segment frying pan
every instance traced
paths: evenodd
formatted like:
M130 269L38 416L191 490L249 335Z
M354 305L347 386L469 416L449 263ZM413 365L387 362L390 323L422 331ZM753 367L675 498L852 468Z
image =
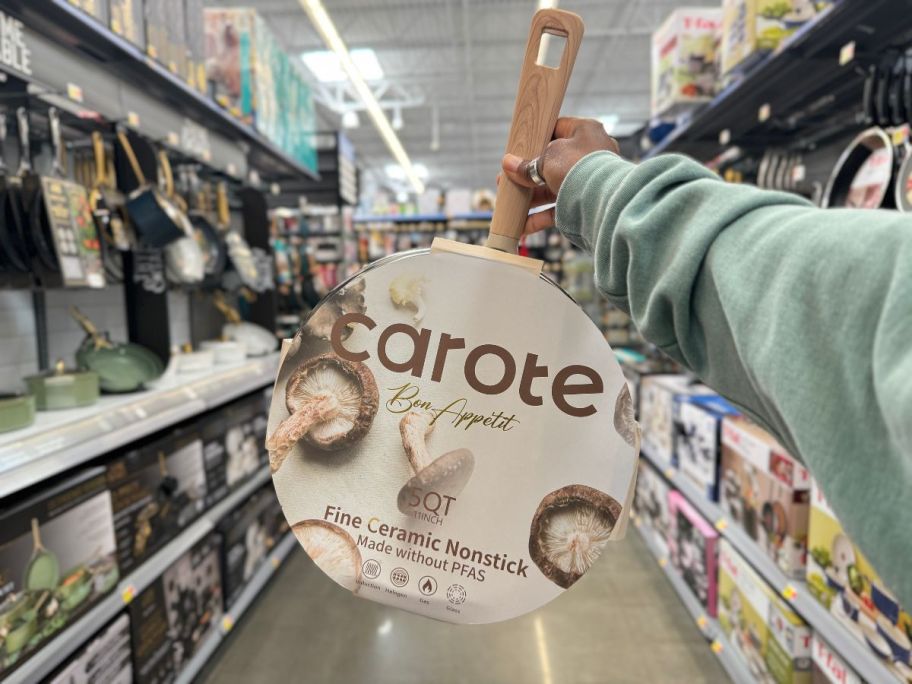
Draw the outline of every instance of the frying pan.
M825 208L832 207L893 208L895 199L895 192L890 192L892 180L897 170L899 156L889 136L883 129L875 127L861 132L849 145L841 155L828 180L821 205Z
M864 119L867 124L871 125L876 123L876 109L875 105L878 76L878 69L876 64L869 65L865 79L863 91L863 103Z
M203 253L195 237L193 226L186 212L186 203L175 191L173 172L167 153L161 148L158 153L159 165L164 183L164 197L177 210L176 218L184 235L166 246L165 251L166 274L170 281L177 284L198 284L205 278L205 265Z
M122 253L130 250L130 241L128 229L120 213L120 208L123 204L123 198L109 184L107 156L102 135L98 130L91 134L94 154L94 178L90 195L90 205L100 239L101 252L106 273L112 281L119 282L123 280L123 270Z
M2 153L0 153L0 202L2 209L0 224L0 270L13 270L21 272L29 272L28 254L25 248L23 238L23 218L21 212L19 193L21 189L21 184L18 177L13 179L10 175ZM2 151L7 137L7 125L5 112L0 120L0 151Z
M48 204L46 196L45 183L51 180L63 180L65 175L62 157L62 143L60 131L59 111L53 107L48 110L52 151L52 167L51 176L40 176L40 183L31 196L29 215L31 226L30 234L33 240L39 262L50 272L55 273L59 271L59 263L55 249ZM76 244L69 245L73 252L77 251Z
M250 247L246 240L237 232L230 230L230 213L227 184L222 182L217 185L216 198L216 204L218 223L223 235L229 260L237 274L241 284L256 291L258 287L258 270Z
M542 273L542 262L515 255L531 203L532 191L502 178L486 247L437 240L432 247L393 255L372 264L329 294L315 309L292 341L286 342L271 406L267 442L277 495L297 539L322 570L339 585L363 597L449 622L486 623L517 617L554 599L583 575L610 540L623 536L640 438L624 376L601 331L572 299ZM530 160L540 154L551 139L584 28L579 16L548 8L533 15L506 151ZM565 41L559 66L552 68L537 61L544 34L552 46ZM423 575L431 575L440 589L424 589ZM364 563L380 557L383 573L372 574L377 563ZM592 553L575 555L579 542Z
M188 192L195 198L195 207L189 211L188 216L193 226L194 236L203 253L205 277L203 282L203 286L212 286L218 283L227 265L227 248L220 233L209 219L209 210L207 194L200 189L199 179L193 171L187 174Z
M31 527L34 547L32 555L26 569L23 581L25 588L31 591L52 590L56 588L59 580L60 571L58 559L55 555L44 547L41 541L39 524L37 518L32 518Z
M178 208L147 181L132 144L124 130L118 127L117 137L134 176L139 185L127 198L126 210L134 227L145 244L154 247L163 247L179 238L189 236L183 218Z
M877 73L877 82L875 90L875 118L877 125L884 126L890 126L890 112L889 108L890 88L892 77L893 60L896 56L889 53L883 57Z

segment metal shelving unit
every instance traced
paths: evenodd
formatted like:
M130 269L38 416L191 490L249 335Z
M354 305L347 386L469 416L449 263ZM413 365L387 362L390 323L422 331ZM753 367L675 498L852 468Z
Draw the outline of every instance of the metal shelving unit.
M103 396L94 406L78 409L39 413L33 426L5 435L0 441L0 499L129 443L272 383L277 373L279 354L274 354L213 372L179 375L163 381L157 389L135 394Z
M772 52L746 71L742 78L725 89L706 105L696 110L644 156L648 158L664 152L683 152L703 161L713 159L733 144L747 150L762 150L776 145L812 148L863 125L860 115L863 75L859 65L872 63L895 41L904 41L909 33L909 24L890 0L836 0L832 7L815 21L805 25Z
M4 684L28 684L42 680L91 636L111 620L173 563L214 529L220 519L251 496L257 490L272 479L268 467L264 469L209 510L174 539L121 581L114 591L51 641L4 680Z
M211 158L202 160L232 176L243 178L246 162L264 177L275 179L317 178L317 174L294 160L254 129L145 54L140 48L113 32L66 0L0 0L0 9L22 20L27 28L32 56L32 74L15 74L46 89L63 101L69 99L74 108L94 110L110 121L134 122L133 126L151 137L165 141L178 133L181 116L190 119L211 133L224 137L223 146L213 139ZM179 149L179 139L170 143ZM74 102L72 93L80 96Z
M175 684L191 684L245 612L264 588L287 557L298 544L293 533L289 532L276 546L269 558L269 562L263 563L254 575L231 609L223 618L219 629L212 634L179 674Z
M648 534L643 532L637 519L633 519L634 526L647 546L703 635L709 643L711 649L735 684L754 684L755 680L745 665L730 646L726 636L717 621L706 614L703 608L679 575L674 570L667 556L655 544Z
M750 564L759 574L864 680L871 682L887 682L896 681L896 677L878 657L862 642L849 633L811 594L804 582L787 577L743 530L731 522L719 505L706 499L701 492L675 469L660 463L643 450L640 454L660 471L667 481L685 497Z

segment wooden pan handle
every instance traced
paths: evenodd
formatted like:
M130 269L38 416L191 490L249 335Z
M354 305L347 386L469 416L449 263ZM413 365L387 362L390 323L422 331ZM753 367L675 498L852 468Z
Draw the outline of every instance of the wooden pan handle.
M583 35L584 25L580 17L570 12L554 9L542 9L534 15L525 54L506 152L530 160L539 156L551 140L572 70ZM532 190L520 186L505 177L499 183L494 214L486 246L511 253L516 251L531 204ZM543 33L553 34L565 38L566 42L559 66L554 68L537 64Z

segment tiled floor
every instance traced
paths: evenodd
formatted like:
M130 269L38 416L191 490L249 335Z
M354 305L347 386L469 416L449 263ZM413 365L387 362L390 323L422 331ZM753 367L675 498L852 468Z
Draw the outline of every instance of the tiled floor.
M632 530L626 541L616 544L573 589L541 610L509 622L485 626L453 626L405 613L348 595L320 573L302 551L296 552L221 648L200 681L214 684L331 683L459 683L613 684L729 682L726 675L638 535Z

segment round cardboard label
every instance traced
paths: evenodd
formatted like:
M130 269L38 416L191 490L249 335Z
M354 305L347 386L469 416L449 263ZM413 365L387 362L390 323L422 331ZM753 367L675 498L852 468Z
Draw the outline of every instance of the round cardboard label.
M636 463L639 434L623 373L599 330L567 295L541 275L490 260L438 251L416 251L393 256L365 270L327 297L286 347L272 401L267 440L276 491L293 531L314 562L337 583L362 597L441 620L459 623L488 623L519 616L553 600L587 571L610 540L623 534Z

